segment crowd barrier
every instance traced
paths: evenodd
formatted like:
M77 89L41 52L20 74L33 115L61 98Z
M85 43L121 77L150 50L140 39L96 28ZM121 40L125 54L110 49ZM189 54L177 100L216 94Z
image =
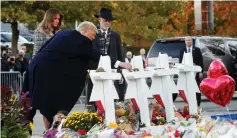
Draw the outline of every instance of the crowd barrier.
M18 96L22 90L23 79L21 73L17 71L15 71L11 72L13 71L4 72L6 71L2 72L1 70L1 86L6 86L12 89L13 89L14 93L15 92Z

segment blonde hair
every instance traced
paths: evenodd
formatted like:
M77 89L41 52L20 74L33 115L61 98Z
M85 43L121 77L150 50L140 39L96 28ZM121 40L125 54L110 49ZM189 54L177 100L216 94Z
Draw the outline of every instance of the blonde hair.
M40 31L41 32L47 34L49 36L51 36L51 32L53 31L57 32L60 28L61 27L63 26L63 16L59 10L52 8L48 10L47 10L42 21L41 22L38 26L38 27ZM60 16L60 17L58 26L56 28L52 28L52 22L57 14L58 15Z
M93 30L97 32L97 28L96 27L93 23L88 21L85 21L81 23L77 26L79 27L77 29L80 33L82 31Z

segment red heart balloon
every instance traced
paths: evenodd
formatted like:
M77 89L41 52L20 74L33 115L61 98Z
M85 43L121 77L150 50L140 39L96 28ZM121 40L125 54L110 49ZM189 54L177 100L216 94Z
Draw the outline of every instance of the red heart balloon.
M219 105L224 107L229 104L234 94L235 88L235 82L231 77L227 75L224 75L219 77L214 79L215 78L207 78L202 81L200 85L200 89L203 94L211 101Z
M225 66L221 61L217 60L216 60L212 62L209 67L207 74L209 78L217 78L223 75L228 75L228 72Z

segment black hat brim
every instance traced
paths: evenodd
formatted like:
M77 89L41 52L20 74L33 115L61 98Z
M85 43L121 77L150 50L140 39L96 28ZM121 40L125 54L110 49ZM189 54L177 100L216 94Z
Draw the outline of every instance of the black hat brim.
M113 17L109 19L108 19L104 17L101 18L103 18L110 21L116 20L117 19ZM94 17L97 18L102 17L98 14L94 14Z

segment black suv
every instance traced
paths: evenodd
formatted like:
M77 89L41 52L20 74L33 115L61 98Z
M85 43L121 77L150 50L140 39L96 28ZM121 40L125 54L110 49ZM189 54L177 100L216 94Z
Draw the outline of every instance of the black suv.
M207 71L211 62L214 60L218 59L222 61L225 65L228 70L229 74L236 80L236 70L237 70L234 65L234 60L237 49L237 38L224 37L210 36L195 36L197 37L192 37L193 39L193 46L196 47L200 48L201 51L203 56L204 70L204 77L208 76L207 75ZM155 41L151 48L150 49L147 56L146 65L149 67L154 67L159 53L167 53L170 58L169 59L170 62L179 62L180 50L184 48L185 48L185 37L173 37L175 38L170 38L162 39ZM151 81L152 80L148 79L147 78L147 82L150 87ZM177 76L174 77L175 83L177 80Z

